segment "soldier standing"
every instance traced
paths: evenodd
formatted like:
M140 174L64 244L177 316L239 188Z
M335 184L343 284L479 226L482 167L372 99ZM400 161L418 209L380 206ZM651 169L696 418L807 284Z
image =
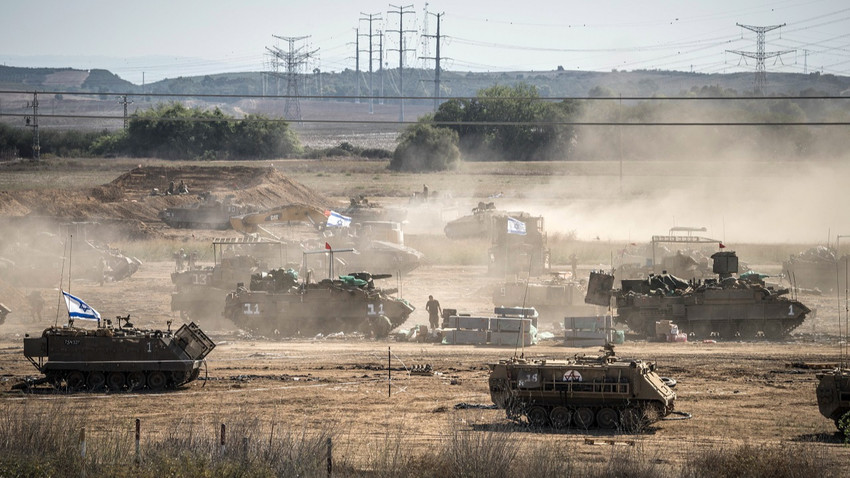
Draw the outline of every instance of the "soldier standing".
M39 291L32 291L28 297L28 301L33 314L33 319L40 321L42 320L42 312L44 305L44 301Z
M434 299L433 295L429 295L429 299L427 303L425 308L429 313L429 319L430 325L432 329L437 329L439 326L439 317L442 310L438 300Z

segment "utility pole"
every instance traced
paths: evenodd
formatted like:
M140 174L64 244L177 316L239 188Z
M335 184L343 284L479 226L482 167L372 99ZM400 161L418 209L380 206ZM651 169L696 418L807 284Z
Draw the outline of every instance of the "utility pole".
M436 35L424 35L427 37L436 39L435 57L428 57L425 59L435 59L434 100L433 108L435 112L438 109L439 103L441 80L441 60L442 60L440 51L441 34L440 36L441 17L445 14L444 12L438 14L430 13L437 18L436 27Z
M430 57L430 46L428 38L432 37L429 33L429 10L428 12L429 3L426 2L423 11L423 20L420 43L420 50L421 68L427 69L427 61Z
M754 94L763 96L767 83L765 67L765 58L778 57L786 53L794 52L796 50L792 50L769 52L765 52L765 33L785 26L786 24L767 26L753 26L736 23L737 26L744 28L757 33L757 52L749 52L733 50L727 50L727 52L738 54L744 57L753 58L757 60L754 84Z
M400 112L399 119L402 123L404 120L404 102L403 77L404 55L406 51L413 51L405 48L404 33L416 32L413 30L405 30L403 26L404 24L404 15L414 13L412 9L414 5L400 6L391 5L388 5L398 11L388 11L388 13L397 14L399 15L399 26L398 30L387 30L391 32L397 32L399 35L399 47L397 51L399 52L399 82ZM396 49L388 49L393 51Z
M122 100L118 103L123 105L123 128L126 130L128 127L128 105L133 103L132 101L128 102L128 95L122 95Z
M31 118L29 117L26 118L26 126L33 128L32 147L33 160L40 160L40 139L39 135L38 112L39 103L38 98L38 93L34 91L32 102L28 102L25 108L32 108L33 114Z
M368 35L369 41L369 46L368 50L369 54L369 113L374 114L373 103L374 94L373 81L373 31L372 24L374 20L382 20L379 14L367 14L360 12L364 17L359 18L361 21L366 20L369 22L369 31ZM359 50L358 55L359 57Z
M380 95L379 104L384 105L384 71L383 44L384 32L380 30L379 35L379 61L380 91Z
M291 37L272 35L273 37L287 42L289 46L288 51L284 51L277 47L267 48L277 59L282 60L286 68L286 78L287 82L286 101L284 111L284 117L288 119L297 119L299 122L302 118L299 97L299 92L298 85L300 73L307 63L319 50L318 48L311 51L307 51L304 46L295 47L295 42L308 39L311 36Z
M359 28L355 29L356 34L355 49L356 53L355 56L355 60L356 86L356 94L355 103L359 104L360 102L361 91L360 88L360 73L359 58L360 54L359 43Z

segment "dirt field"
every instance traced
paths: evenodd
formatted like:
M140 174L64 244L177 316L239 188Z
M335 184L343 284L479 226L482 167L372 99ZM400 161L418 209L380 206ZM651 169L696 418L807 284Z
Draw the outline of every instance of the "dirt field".
M252 440L272 423L290 424L293 430L338 430L341 452L361 453L364 447L392 437L403 437L408 444L428 446L457 428L479 434L509 423L501 410L455 408L458 404L489 405L486 363L518 353L514 348L459 346L353 338L332 338L273 340L245 335L224 319L206 318L199 323L218 345L208 358L208 376L177 391L162 393L55 394L48 391L26 393L10 390L13 384L38 372L22 356L22 337L27 333L35 335L55 320L66 321L57 290L41 289L43 297L51 298L41 322L34 321L25 307L12 314L0 330L0 401L6 410L33 411L54 401L79 405L95 433L117 427L131 429L134 418L140 418L147 433L163 434L173 427L194 428L212 436L220 423L243 423L250 418L258 418L261 426L253 432ZM786 342L681 343L673 344L630 341L616 349L619 355L657 361L660 373L678 380L676 409L693 414L690 420L659 422L643 434L619 436L612 432L571 430L533 433L520 426L508 428L514 440L572 447L581 456L591 461L610 453L609 447L584 444L586 436L634 440L643 452L673 464L704 448L749 444L755 446L797 443L812 444L846 465L850 458L835 433L833 423L817 413L814 371L786 367L790 362L836 362L838 357L836 312L839 306L832 295L802 295L799 299L818 311ZM176 316L170 310L172 261L147 260L137 273L126 280L102 284L75 280L72 291L108 317L130 314L137 327L165 328L165 321ZM486 267L426 263L402 279L388 279L385 287L401 286L401 294L418 308L402 328L428 323L423 305L431 293L446 307L483 314L492 309L491 292L500 279L486 276ZM567 357L583 353L596 355L597 349L565 348L556 337L523 350L527 357ZM322 180L313 173L301 173L318 193L339 200L345 196L341 180L326 191L314 186ZM407 368L430 363L438 374L431 376L411 375ZM0 276L0 294L29 293L29 288L4 283ZM156 237L180 245L192 232ZM348 182L367 182L376 172L354 173ZM413 177L406 186L410 191L420 187L423 178ZM387 351L391 351L392 382L387 383ZM579 266L582 274L599 265L586 260ZM438 241L437 236L418 235L419 242ZM777 262L762 264L776 271Z

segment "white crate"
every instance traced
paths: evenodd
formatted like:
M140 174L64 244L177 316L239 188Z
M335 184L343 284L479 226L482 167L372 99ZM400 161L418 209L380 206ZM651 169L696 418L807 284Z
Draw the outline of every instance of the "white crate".
M523 345L519 340L520 332L503 331L499 332L494 331L490 333L490 345L504 345L519 346ZM530 333L526 332L523 336L525 346L530 346L532 342Z
M458 345L482 345L487 343L488 339L488 331L448 329L443 330L444 343Z
M447 327L457 329L485 330L489 330L490 326L490 317L453 316L450 316L447 320Z
M517 332L521 330L521 329L527 332L531 330L532 323L532 319L508 318L499 317L499 318L490 318L490 329L493 331L497 331L501 332L506 331Z

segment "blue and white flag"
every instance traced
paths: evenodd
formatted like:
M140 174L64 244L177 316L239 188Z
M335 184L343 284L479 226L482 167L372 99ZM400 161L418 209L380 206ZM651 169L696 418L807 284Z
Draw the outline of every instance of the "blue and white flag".
M526 235L526 224L519 220L513 218L508 216L507 221L507 233L510 234Z
M99 323L101 318L100 314L82 300L64 291L62 291L69 314L69 318L74 319L95 320Z
M330 213L328 217L326 227L349 227L351 223L351 218L342 215L334 211L330 211Z

